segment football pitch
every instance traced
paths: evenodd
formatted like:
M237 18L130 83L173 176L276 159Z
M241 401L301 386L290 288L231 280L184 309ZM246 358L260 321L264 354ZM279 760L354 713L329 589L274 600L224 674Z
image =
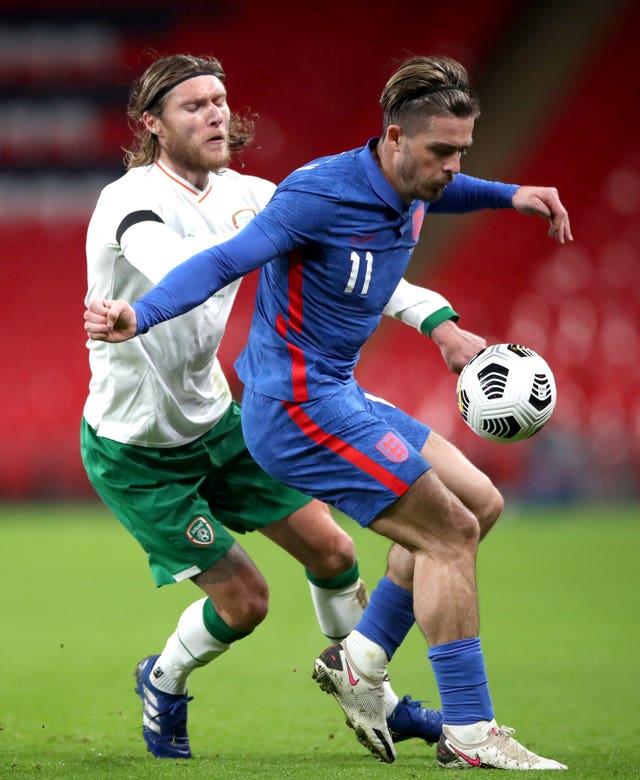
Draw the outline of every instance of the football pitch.
M303 571L289 556L258 535L240 539L270 581L271 615L254 633L205 669L193 674L190 686L189 729L194 757L191 761L158 761L144 751L139 699L134 693L133 669L141 657L160 651L182 608L200 595L190 583L155 589L142 552L106 510L97 505L0 506L0 592L2 596L2 627L0 637L0 778L205 778L316 779L458 777L461 772L437 769L434 748L414 740L400 743L395 765L379 765L356 741L332 698L321 692L310 678L314 657L328 644L317 628ZM517 735L527 747L570 765L563 778L615 780L640 777L640 565L640 511L638 507L510 509L481 547L478 570L483 644L498 721L517 728ZM439 704L422 637L415 626L389 667L395 691ZM383 571L387 541L347 520L344 525L357 541L361 569L371 589Z

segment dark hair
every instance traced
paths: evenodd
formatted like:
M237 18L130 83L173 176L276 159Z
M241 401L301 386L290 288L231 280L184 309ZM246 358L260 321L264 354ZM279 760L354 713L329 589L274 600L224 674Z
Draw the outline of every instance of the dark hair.
M387 82L381 94L380 103L383 109L383 135L391 124L401 125L407 133L413 133L418 123L435 116L440 116L448 113L460 118L472 117L477 118L480 114L480 106L478 98L473 94L466 69L458 62L448 57L436 56L427 57L417 56L405 61L392 75Z
M125 150L125 164L128 169L153 163L157 158L159 150L157 138L144 125L142 117L145 112L160 116L162 112L166 94L182 80L192 75L213 75L224 83L226 74L219 60L212 56L199 57L188 54L178 54L156 59L133 84L130 94L127 113L134 138L132 146ZM240 151L252 142L255 128L253 119L231 112L229 129L229 147L233 156L237 157Z

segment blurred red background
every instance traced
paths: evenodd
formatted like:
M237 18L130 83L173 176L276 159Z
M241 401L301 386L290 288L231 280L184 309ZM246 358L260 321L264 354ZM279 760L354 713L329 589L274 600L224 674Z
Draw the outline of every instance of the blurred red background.
M244 155L245 171L277 181L311 158L361 145L380 130L379 92L397 63L410 54L443 53L460 59L469 69L484 105L467 171L486 178L557 186L572 216L575 243L562 249L548 239L542 221L504 212L452 218L428 218L408 277L443 292L462 315L460 324L490 340L522 342L541 352L553 367L558 386L558 408L547 428L531 441L515 445L492 444L474 436L459 418L454 397L455 381L428 340L397 323L385 322L363 353L357 375L364 386L413 413L462 446L506 493L527 501L638 498L640 468L640 158L633 135L640 119L636 57L640 12L638 3L586 3L578 19L552 3L458 1L455 13L442 3L411 3L393 8L379 1L323 4L191 3L185 10L160 2L132 2L126 9L106 10L91 2L56 5L27 1L4 4L0 41L0 282L5 301L2 381L0 385L0 499L92 497L78 453L79 424L89 377L82 320L85 283L84 234L99 188L123 172L121 147L130 141L125 116L128 85L150 62L146 51L213 53L224 63L232 108L250 107L259 116L256 146ZM244 284L223 344L222 360L240 395L232 364L246 337L256 279L251 276Z

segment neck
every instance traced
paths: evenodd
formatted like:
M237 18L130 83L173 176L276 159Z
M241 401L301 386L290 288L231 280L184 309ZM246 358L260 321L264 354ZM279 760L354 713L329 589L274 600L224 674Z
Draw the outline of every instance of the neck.
M383 139L380 139L375 147L372 151L373 157L381 170L385 178L390 185L400 196L404 202L408 204L412 202L412 198L407 198L398 186L392 174L393 169L392 162L393 158L392 151L387 144L385 144Z
M202 191L207 187L209 180L209 171L197 170L176 164L161 155L158 160L163 166L174 173L179 176L197 189Z

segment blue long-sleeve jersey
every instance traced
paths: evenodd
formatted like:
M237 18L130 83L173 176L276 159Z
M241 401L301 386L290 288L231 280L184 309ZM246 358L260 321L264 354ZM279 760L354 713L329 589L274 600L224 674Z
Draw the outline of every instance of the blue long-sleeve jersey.
M441 198L431 204L416 200L407 206L388 182L371 154L378 139L372 139L365 147L315 161L296 170L281 183L269 204L238 236L225 243L199 253L168 274L154 289L134 304L139 332L196 306L236 278L262 265L249 339L235 366L243 384L268 397L300 402L334 391L337 385L350 381L362 347L378 325L384 308L405 271L419 235L425 213L461 213L480 209L509 207L517 186L482 180L460 174L445 189Z

